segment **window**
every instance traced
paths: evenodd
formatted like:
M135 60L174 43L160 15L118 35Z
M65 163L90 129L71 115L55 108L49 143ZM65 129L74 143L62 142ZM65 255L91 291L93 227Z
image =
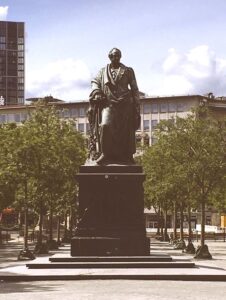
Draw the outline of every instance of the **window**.
M151 111L151 104L147 103L144 103L143 106L143 113L146 114L150 113Z
M24 102L24 98L19 97L18 99L18 103L21 104L25 103Z
M2 50L6 49L6 44L2 43L0 43L0 49Z
M73 108L72 110L71 108L71 116L74 117L78 117L79 113L77 108Z
M24 72L22 71L18 71L18 77L23 77L24 76Z
M144 131L148 131L149 129L149 120L144 120L143 123L143 129Z
M151 129L154 130L155 130L158 123L158 121L156 120L151 120Z
M6 115L2 114L0 116L0 123L5 123L6 121Z
M85 115L85 108L84 107L80 107L79 110L79 115L80 117L84 117Z
M0 43L6 43L6 37L4 36L0 36Z
M14 115L15 114L8 114L7 117L7 121L10 122L15 122Z
M64 112L64 116L65 118L69 118L70 116L70 111L67 109L65 109Z
M90 124L88 123L86 123L86 133L89 133L90 131Z
M21 51L19 50L24 50L24 45L20 44L22 45L18 45L18 50Z
M24 57L24 52L23 51L19 51L18 53L18 57Z
M177 110L178 112L182 112L187 110L187 106L186 103L178 103L177 106Z
M18 79L18 84L23 83L24 83L24 79L25 78L21 77L19 78Z
M18 63L23 64L24 62L24 58L18 58Z
M83 132L84 132L84 123L79 123L78 126L78 131Z
M24 38L23 37L19 37L18 40L18 44L23 44L24 42Z
M158 113L158 104L157 103L153 103L152 105L151 103L151 112L154 113Z
M177 111L177 107L176 103L169 103L169 112L176 112Z
M160 111L163 113L167 112L168 111L168 107L167 103L161 103L160 107Z
M15 114L14 117L15 122L18 123L20 122L20 114Z
M24 65L19 64L18 66L18 70L23 71L24 69Z
M24 95L24 91L18 91L17 93L18 97L23 97Z
M17 57L17 52L15 51L8 51L8 56L11 57Z

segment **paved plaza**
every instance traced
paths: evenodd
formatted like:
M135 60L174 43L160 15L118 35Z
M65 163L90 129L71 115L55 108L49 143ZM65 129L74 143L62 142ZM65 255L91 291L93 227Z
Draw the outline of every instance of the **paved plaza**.
M52 299L56 300L64 298L64 300L69 299L118 299L116 300L125 299L181 299L185 300L188 299L212 299L216 300L221 299L225 299L226 291L226 282L200 281L139 280L64 280L52 281L22 281L10 282L0 281L0 300L9 299L25 300L28 299ZM173 250L173 247L167 243L157 241L153 239L151 248L153 252L161 254L169 254L173 259L184 260L188 258L203 269L207 270L207 272L226 272L226 244L222 241L207 241L210 251L213 256L213 260L193 260L192 255L183 254L180 250ZM14 268L23 268L26 262L18 262L17 257L18 253L22 246L22 240L15 239L0 247L0 272ZM47 260L50 255L59 255L67 251L69 247L67 245L53 252L48 255L42 255L37 259Z

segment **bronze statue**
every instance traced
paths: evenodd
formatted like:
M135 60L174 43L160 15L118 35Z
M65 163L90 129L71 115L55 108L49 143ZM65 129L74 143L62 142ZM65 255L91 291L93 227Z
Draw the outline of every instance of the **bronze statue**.
M120 63L121 55L121 51L114 47L109 53L110 64L100 70L96 77L92 81L92 91L89 98L90 104L90 108L88 114L90 125L90 132L89 160L94 162L99 165L116 164L134 164L133 154L136 152L135 137L135 131L140 127L140 114L139 93L134 72L132 68L126 66Z

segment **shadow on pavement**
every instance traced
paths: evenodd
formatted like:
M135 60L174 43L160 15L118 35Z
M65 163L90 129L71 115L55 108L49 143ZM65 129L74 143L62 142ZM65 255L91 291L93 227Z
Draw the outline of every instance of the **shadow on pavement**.
M0 294L8 294L19 293L23 293L30 292L28 293L35 292L49 292L59 290L64 284L58 282L56 286L56 283L49 283L51 282L46 283L42 281L43 282L0 282Z

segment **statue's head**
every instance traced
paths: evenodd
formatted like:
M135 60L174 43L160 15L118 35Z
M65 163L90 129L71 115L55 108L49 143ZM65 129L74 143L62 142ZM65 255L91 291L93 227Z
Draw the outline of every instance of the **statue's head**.
M121 56L121 52L118 48L114 48L112 49L111 49L108 56L112 63L119 63L122 55Z

